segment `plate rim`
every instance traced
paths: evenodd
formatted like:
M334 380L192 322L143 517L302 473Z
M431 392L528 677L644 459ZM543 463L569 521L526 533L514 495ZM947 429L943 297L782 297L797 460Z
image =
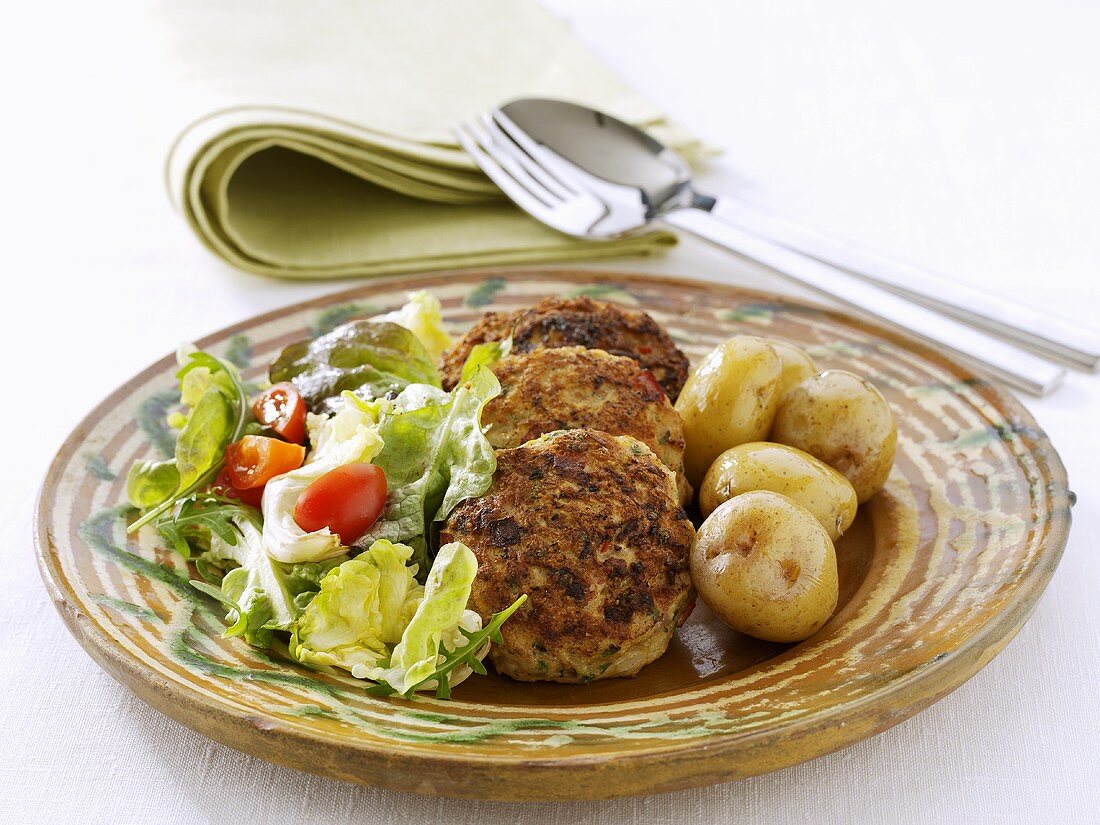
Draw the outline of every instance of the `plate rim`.
M103 411L132 388L171 366L173 354L159 358L112 390L79 420L51 460L35 501L33 540L38 569L57 612L82 648L108 674L150 706L203 735L235 749L297 770L385 788L446 796L504 800L555 800L604 798L669 791L727 781L797 764L856 743L903 721L964 684L1008 644L1034 611L1063 555L1071 526L1069 481L1058 451L1027 409L1000 382L959 361L938 346L855 313L818 304L812 300L717 281L660 273L547 265L438 270L371 279L348 288L277 307L206 334L195 342L200 347L247 329L303 311L362 298L400 286L431 289L432 284L498 277L518 282L546 280L648 285L661 283L761 301L805 307L877 335L963 378L980 377L984 383L975 389L1006 418L1032 425L1039 438L1027 436L1028 450L1049 482L1066 498L1066 518L1052 521L1043 539L1042 561L1016 589L1013 599L956 648L895 679L875 692L782 725L783 739L802 747L787 759L753 762L740 769L733 757L776 738L775 726L747 732L714 733L703 742L661 741L626 753L562 756L453 753L428 743L405 742L383 749L370 743L333 741L307 728L295 727L202 698L150 670L126 653L77 606L52 564L48 506L65 468ZM608 770L618 779L635 772L639 780L621 791L607 782L603 793L565 794L545 791L577 768ZM880 707L902 692L917 697L892 713L885 724L857 724L859 711L870 703ZM434 783L431 768L477 767L477 781ZM499 773L527 774L522 786L497 778ZM811 735L824 724L844 729L838 736ZM289 743L300 758L283 758L282 749L269 746ZM324 753L342 755L343 759L309 760Z

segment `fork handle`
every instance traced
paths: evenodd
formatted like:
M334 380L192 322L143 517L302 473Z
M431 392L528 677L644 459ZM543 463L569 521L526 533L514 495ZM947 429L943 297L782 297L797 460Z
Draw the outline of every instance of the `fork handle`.
M704 199L713 215L741 229L834 266L930 308L1079 369L1094 370L1100 365L1100 333L1085 328L938 274L893 259L857 245L787 221L730 198Z
M825 263L759 237L718 218L709 212L696 208L685 208L665 214L662 219L673 226L759 263L796 282L906 330L932 343L948 347L966 358L983 366L997 377L1018 388L1036 395L1045 395L1059 384L1065 373L1060 367L1019 348L908 300L895 293Z

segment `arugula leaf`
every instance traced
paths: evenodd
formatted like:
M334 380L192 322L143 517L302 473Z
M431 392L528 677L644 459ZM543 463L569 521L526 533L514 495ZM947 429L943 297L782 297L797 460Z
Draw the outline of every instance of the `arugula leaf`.
M204 581L196 580L189 580L189 584L194 588L228 608L239 613L243 612L239 604L225 595L219 587L216 587Z
M286 347L270 366L269 375L271 382L292 381L312 412L333 413L343 406L342 392L350 391L360 398L368 400L399 392L410 384L421 383L439 387L441 383L436 367L417 336L405 327L386 321L352 321L316 339L296 342Z
M459 628L466 643L451 649L441 646L440 651L444 659L433 670L418 681L406 686L405 691L399 691L383 678L377 679L377 684L365 689L368 694L376 696L389 696L400 695L413 700L418 689L430 681L436 680L436 698L449 699L451 694L450 673L463 665L469 666L474 673L485 675L487 671L481 660L487 654L490 643L503 643L501 627L528 598L524 593L508 607L499 612L492 614L489 621L482 629L475 631Z
M147 512L127 528L132 532L162 516L177 502L191 495L213 480L223 463L225 447L242 436L250 420L250 407L245 389L234 366L208 353L193 351L181 356L185 360L177 374L181 384L181 398L191 407L175 445L175 457L165 462L146 462L134 465L128 475L127 489L132 503ZM176 487L171 489L172 474L169 465L176 471Z
M223 633L224 637L242 636L251 646L270 647L273 642L273 631L291 629L300 612L288 588L286 569L265 553L257 517L253 509L207 502L208 513L203 525L220 526L209 534L209 549L199 558L213 566L237 565L225 573L218 589L203 582L192 582L192 586L226 605L229 610L226 618L233 623ZM230 542L222 535L223 529L229 530ZM197 517L198 513L193 511L191 518Z
M228 563L224 560L208 558L205 552L193 559L196 568L205 583L216 585L219 589L226 573L228 572L227 567L231 568L233 565Z
M193 543L203 550L209 549L209 536L215 535L232 547L237 543L239 521L248 521L259 528L261 523L259 510L229 499L211 495L198 496L194 495L180 501L169 515L162 517L157 523L158 530L163 538L185 558L191 558Z

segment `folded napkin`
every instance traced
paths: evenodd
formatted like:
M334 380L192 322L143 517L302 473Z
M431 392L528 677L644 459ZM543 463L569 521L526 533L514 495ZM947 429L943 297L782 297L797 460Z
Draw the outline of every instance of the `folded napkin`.
M562 24L531 0L418 0L402 3L380 0L283 1L261 4L219 1L163 5L155 12L168 40L169 62L180 68L172 109L192 118L171 149L166 174L170 194L202 242L234 266L265 275L293 278L331 278L387 274L434 268L548 262L650 252L676 241L667 231L599 243L579 241L547 229L508 203L455 142L449 130L458 121L518 96L558 97L590 104L639 125L692 158L704 149L585 50Z

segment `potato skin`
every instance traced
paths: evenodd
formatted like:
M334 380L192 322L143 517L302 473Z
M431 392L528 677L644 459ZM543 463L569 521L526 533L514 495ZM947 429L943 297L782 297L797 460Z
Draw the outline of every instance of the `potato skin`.
M808 452L845 475L855 489L860 505L866 501L884 486L893 464L897 441L896 425L889 405L878 390L867 381L847 371L829 370L802 382L783 399L774 421L771 439Z
M778 389L782 370L781 358L764 339L751 336L737 336L724 342L706 355L689 377L674 406L683 420L685 440L685 472L692 485L698 486L710 465L719 454L733 446L766 438L780 400Z
M767 490L742 494L720 505L699 528L691 552L691 575L698 593L713 612L736 630L768 641L795 642L809 638L827 622L836 607L839 589L835 549L823 527L811 513L788 498Z
M750 442L730 449L721 454L710 467L699 490L699 503L702 514L706 517L725 501L747 492L765 490L786 496L809 511L817 518L833 541L837 540L854 520L857 509L856 492L847 478L812 455L786 445L768 442Z
M788 342L776 339L766 338L765 340L770 344L779 356L781 361L781 372L778 391L781 404L783 398L796 386L808 378L818 373L818 369L809 354L801 348Z

